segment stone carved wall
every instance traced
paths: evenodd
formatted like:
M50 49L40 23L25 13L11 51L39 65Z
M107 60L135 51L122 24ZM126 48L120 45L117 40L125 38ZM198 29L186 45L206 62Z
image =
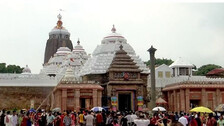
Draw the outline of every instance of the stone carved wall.
M0 87L0 109L6 108L7 109L15 109L13 108L20 109L29 109L31 104L31 100L34 100L34 108L37 108L47 96L53 89L53 87ZM48 103L44 103L43 107L50 107L50 102ZM48 99L47 102L49 101Z

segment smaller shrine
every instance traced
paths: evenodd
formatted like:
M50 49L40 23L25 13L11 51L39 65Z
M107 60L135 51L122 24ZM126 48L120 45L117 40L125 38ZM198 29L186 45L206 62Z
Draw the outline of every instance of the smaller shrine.
M85 82L79 82L75 77L73 69L70 67L68 67L64 76L56 87L53 92L53 99L52 97L53 103L53 108L59 108L62 110L60 111L69 110L73 110L77 111L84 110L89 110L93 107L100 106L102 106L101 101L102 96L102 92L103 88L99 85L95 83L89 82L83 83Z
M140 110L142 109L144 102L143 98L146 97L146 92L145 88L144 83L141 77L141 71L139 68L130 56L123 50L123 46L121 45L120 44L120 48L121 49L116 52L112 62L108 70L109 81L107 82L106 89L104 93L105 95L107 92L107 96L109 97L108 101L109 100L108 104L112 109L114 111L118 110L122 111L126 111L133 110L133 111Z

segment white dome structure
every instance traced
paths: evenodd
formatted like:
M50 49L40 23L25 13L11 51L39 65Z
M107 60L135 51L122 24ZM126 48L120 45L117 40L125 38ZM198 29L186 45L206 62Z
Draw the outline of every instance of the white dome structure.
M60 47L54 55L54 56L50 58L48 63L44 65L43 70L42 68L41 73L51 75L56 75L58 72L59 74L60 68L62 64L66 58L66 56L70 54L71 52L71 50L67 47Z
M66 57L62 65L61 64L61 69L60 73L62 73L62 74L66 72L67 68L69 67L73 68L74 72L74 75L78 78L80 75L80 71L85 63L88 59L89 57L86 52L84 48L80 45L80 41L78 39L77 43L78 44L74 47L72 52L68 55Z
M100 46L99 44L94 51L91 58L84 64L84 66L81 71L81 75L94 74L102 74L107 72L107 70L112 62L112 61L117 50L119 50L120 45L123 45L123 48L127 53L133 59L137 66L139 66L139 69L142 70L142 73L148 73L149 70L148 69L141 59L137 56L136 55L134 49L128 44L126 39L121 34L117 33L115 28L114 25L111 31L113 32L111 33L105 37L103 39Z
M27 64L26 67L22 70L22 74L31 74L31 71L29 67L28 66Z

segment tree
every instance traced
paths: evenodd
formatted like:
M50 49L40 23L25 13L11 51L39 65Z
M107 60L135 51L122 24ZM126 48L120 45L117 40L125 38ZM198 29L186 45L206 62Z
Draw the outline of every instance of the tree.
M199 68L198 69L194 74L197 75L204 76L210 71L216 68L223 68L221 66L213 64L206 64L208 65L204 65Z
M22 73L23 68L19 67L21 66L14 65L10 65L6 66L6 63L0 63L0 73Z
M155 65L158 66L164 64L168 65L168 66L172 64L174 61L170 59L165 59L167 58L163 59L165 58L160 59L162 58L157 58L155 62ZM146 62L143 62L148 66L150 66L150 60Z
M6 69L6 63L0 63L0 73L6 73L7 72Z

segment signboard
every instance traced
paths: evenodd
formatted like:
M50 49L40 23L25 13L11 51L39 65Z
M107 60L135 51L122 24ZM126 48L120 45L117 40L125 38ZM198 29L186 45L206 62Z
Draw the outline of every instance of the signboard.
M138 96L137 99L137 104L138 106L142 106L143 104L143 97L142 96Z
M111 97L111 105L113 106L117 106L117 97Z
M190 93L190 99L200 100L201 98L201 93Z

